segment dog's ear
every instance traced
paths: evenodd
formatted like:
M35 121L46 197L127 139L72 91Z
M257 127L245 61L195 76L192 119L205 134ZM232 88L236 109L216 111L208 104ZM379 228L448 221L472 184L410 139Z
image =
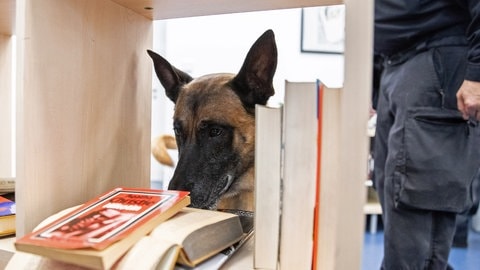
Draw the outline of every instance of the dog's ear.
M276 70L277 60L277 51L274 34L272 30L267 30L263 35L258 38L249 51L239 72L233 80L234 89L240 97L244 104L249 107L253 107L257 104L265 105L267 102L270 96L274 95L273 81L273 77Z
M147 50L147 52L152 59L154 64L155 71L159 80L165 89L167 97L175 103L177 99L181 86L191 81L193 79L189 75L173 66L165 59L161 56L151 50Z

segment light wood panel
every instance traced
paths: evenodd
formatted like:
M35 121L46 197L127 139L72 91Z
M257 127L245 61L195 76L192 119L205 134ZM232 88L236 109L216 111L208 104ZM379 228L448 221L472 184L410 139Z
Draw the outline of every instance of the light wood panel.
M13 32L14 34L15 22L15 0L0 0L0 34L7 35L12 35Z
M367 173L368 144L369 140L366 130L369 114L372 81L373 15L373 0L346 0L346 28L344 86L341 98L340 119L339 160L338 184L339 182L337 213L336 226L336 237L335 246L331 248L336 250L333 269L340 270L360 269L362 258L362 252L365 218L363 211L366 193L364 185Z
M163 0L113 0L121 5L131 9L138 13L150 19L155 20L183 17L185 17L244 12L266 10L304 7L313 6L339 4L344 2L340 0L255 0L230 1L226 0Z
M108 0L88 0L84 1L66 0L18 0L17 4L18 66L18 118L17 237L29 231L43 219L60 210L83 202L116 186L149 187L150 151L151 87L151 63L146 53L152 42L152 21Z
M12 65L12 40L11 36L1 35L0 33L0 177L9 177L13 176L12 167L12 125L12 108L11 103L12 99L11 93L12 79L11 63Z

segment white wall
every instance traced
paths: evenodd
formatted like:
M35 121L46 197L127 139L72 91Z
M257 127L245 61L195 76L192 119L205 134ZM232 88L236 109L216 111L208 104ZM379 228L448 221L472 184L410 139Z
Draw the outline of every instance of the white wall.
M284 83L286 79L296 81L313 81L320 79L330 85L337 86L343 82L343 55L335 54L302 53L300 48L301 28L301 9L291 9L261 12L254 12L176 19L154 22L154 49L165 57L171 64L195 77L209 73L224 72L236 73L240 68L250 47L261 34L268 29L272 29L275 33L278 50L278 61L277 70L274 80L275 96L270 100L271 104L282 103L284 94ZM166 99L162 88L154 75L154 99L152 108L152 137L164 133L172 134L172 120L173 106L172 102ZM153 160L152 167L152 179L162 178L162 168Z

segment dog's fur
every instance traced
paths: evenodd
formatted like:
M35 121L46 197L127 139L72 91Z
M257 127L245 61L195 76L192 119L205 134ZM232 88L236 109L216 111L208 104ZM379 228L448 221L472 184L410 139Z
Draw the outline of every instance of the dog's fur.
M231 209L253 211L254 172L255 120L255 104L265 105L274 92L272 83L277 63L277 51L273 31L268 30L252 45L238 74L229 74L223 73L206 75L195 79L171 65L166 59L151 51L147 51L153 61L156 73L168 96L175 104L173 124L179 152L179 161L168 188L191 191L192 207L211 209Z

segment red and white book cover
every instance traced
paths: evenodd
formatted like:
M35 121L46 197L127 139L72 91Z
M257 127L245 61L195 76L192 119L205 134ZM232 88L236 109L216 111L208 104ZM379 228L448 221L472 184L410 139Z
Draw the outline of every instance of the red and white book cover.
M128 235L128 234L153 218L170 210L181 202L185 205L185 200L189 193L182 191L163 190L128 188L117 188L86 203L72 212L60 218L46 226L26 235L17 241L17 243L30 244L55 248L72 249L89 248L100 250L105 248ZM182 206L177 211L181 210Z

